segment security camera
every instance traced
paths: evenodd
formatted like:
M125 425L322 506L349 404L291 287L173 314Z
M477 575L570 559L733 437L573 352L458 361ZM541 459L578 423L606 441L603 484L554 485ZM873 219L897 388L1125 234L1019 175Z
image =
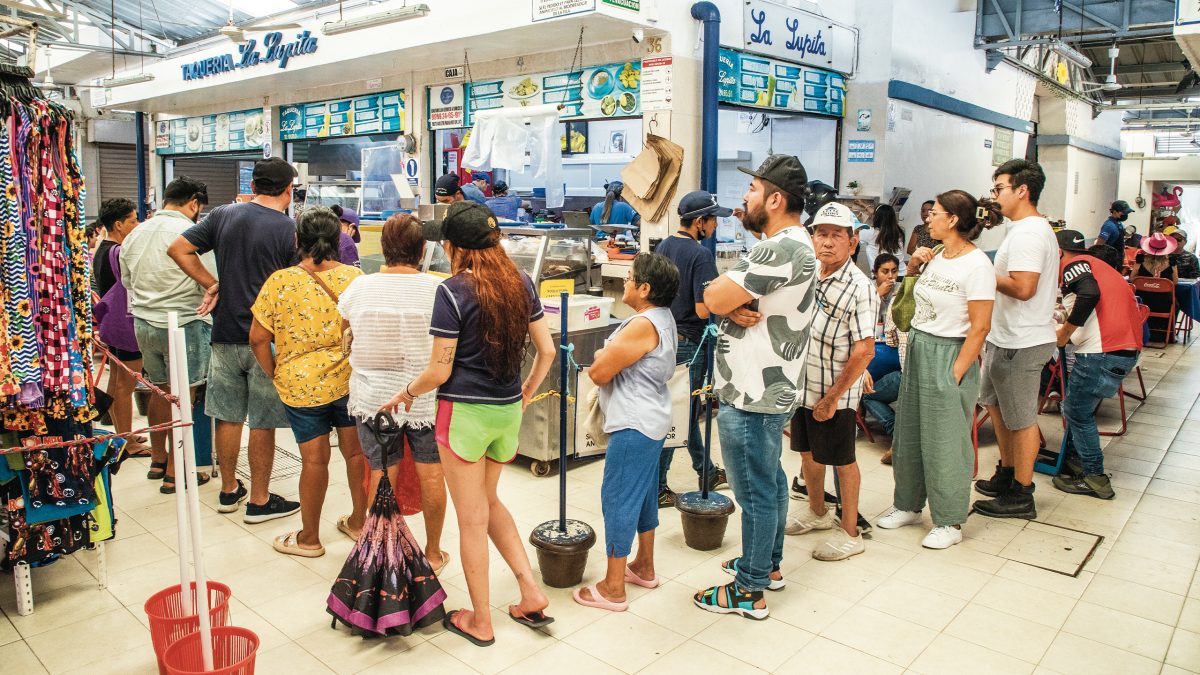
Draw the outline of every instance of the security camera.
M643 42L644 38L644 29L639 27L632 28L632 38L635 43L639 43Z

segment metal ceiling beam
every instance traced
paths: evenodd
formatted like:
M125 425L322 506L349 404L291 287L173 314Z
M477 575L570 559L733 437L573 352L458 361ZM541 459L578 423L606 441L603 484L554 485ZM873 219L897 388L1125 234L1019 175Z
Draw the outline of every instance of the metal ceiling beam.
M1116 69L1116 75L1123 75L1159 73L1186 70L1181 62L1175 61L1169 62L1156 62L1140 64L1130 64L1118 65ZM1107 75L1109 71L1108 65L1102 65L1098 64L1092 68L1093 73L1102 76Z
M147 33L143 28L139 28L117 18L101 14L74 0L62 0L65 6L89 19L89 23L102 30L106 30L116 39L115 28L119 28L142 39L159 45L167 49L172 49L177 46L175 42ZM126 44L126 49L131 46Z
M1062 39L1069 42L1092 41L1110 41L1123 38L1156 36L1167 37L1172 36L1175 8L1175 0L1094 0L1088 3L1077 0L1063 0L1061 15L1054 10L1054 0L990 0L976 4L976 47L1016 46L1026 40L1040 36L1055 36L1062 33Z

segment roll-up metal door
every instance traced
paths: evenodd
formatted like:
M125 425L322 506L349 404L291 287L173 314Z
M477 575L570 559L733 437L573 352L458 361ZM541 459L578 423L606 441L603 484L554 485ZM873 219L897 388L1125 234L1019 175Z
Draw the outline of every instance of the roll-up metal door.
M238 193L238 169L239 163L237 159L226 157L175 157L173 173L175 178L184 176L204 182L208 187L209 208L233 202Z
M104 199L125 198L137 203L137 157L134 144L100 144L99 149L99 200L95 202L95 211L99 213L99 205Z

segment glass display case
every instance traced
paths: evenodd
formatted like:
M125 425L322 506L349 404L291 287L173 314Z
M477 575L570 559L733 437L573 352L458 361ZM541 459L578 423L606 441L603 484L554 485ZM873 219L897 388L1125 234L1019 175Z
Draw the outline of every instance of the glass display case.
M334 181L316 181L308 184L303 206L305 209L315 206L331 207L337 205L360 212L360 195L361 185L358 181L338 180Z
M565 228L501 227L504 237L502 244L511 259L540 286L542 281L573 279L575 283L574 294L585 294L597 286L592 280L594 264L590 243L594 231L587 228Z
M382 220L396 210L413 208L414 196L405 171L407 156L397 142L362 149L361 209L358 214L365 219Z

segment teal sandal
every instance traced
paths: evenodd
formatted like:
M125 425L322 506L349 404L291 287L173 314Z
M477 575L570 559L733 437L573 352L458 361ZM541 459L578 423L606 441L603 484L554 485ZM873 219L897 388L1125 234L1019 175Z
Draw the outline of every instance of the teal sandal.
M739 572L739 565L740 557L726 561L721 564L722 571L732 576L736 577ZM782 578L778 580L769 577L769 584L766 590L775 591L780 591L786 588L787 582ZM778 566L771 571L773 572L779 571Z
M694 603L702 609L719 614L736 614L755 620L764 620L768 618L769 612L768 607L756 608L754 604L763 599L763 591L744 591L737 587L736 581L722 586L717 586L698 592L694 596ZM725 596L727 606L720 606L719 601L721 594Z

